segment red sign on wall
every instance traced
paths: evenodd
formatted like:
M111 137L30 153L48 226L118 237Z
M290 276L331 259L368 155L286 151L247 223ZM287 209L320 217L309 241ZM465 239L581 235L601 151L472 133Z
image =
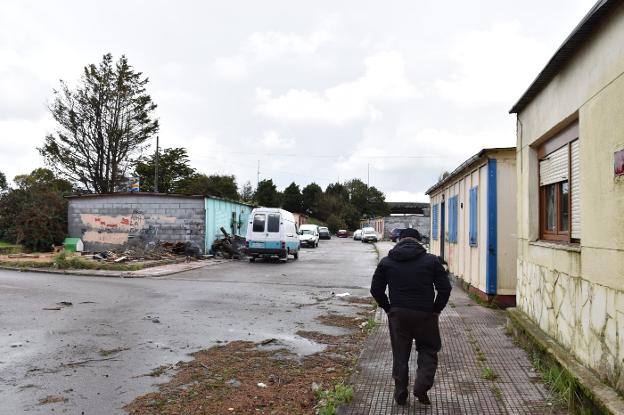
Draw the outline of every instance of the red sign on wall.
M619 176L624 175L624 149L623 149L614 153L614 172L615 176Z

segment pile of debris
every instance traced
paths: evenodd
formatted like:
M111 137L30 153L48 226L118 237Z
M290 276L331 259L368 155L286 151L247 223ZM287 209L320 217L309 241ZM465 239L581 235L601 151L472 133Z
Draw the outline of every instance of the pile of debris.
M211 247L211 253L218 257L222 257L225 259L243 259L245 256L245 243L246 239L237 235L230 236L222 226L220 229L224 237L214 241Z
M116 251L107 251L96 253L91 257L97 260L120 263L121 262L141 260L157 260L178 259L182 256L188 259L193 258L199 259L202 257L201 250L194 242L163 242L159 241L157 242L148 244L144 247L134 247L120 252Z

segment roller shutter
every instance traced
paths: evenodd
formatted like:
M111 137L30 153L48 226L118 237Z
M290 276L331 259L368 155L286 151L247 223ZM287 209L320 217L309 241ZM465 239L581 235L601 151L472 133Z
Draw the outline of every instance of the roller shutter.
M568 180L568 170L569 150L567 145L549 154L545 159L540 161L540 186L548 185L550 184Z
M571 208L572 222L571 237L575 239L581 239L580 197L580 165L579 140L575 140L570 144L571 150Z

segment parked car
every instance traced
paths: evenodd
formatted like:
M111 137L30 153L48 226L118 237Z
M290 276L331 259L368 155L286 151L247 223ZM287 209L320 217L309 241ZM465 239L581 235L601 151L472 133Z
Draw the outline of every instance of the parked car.
M347 230L341 229L340 231L339 229L336 235L336 236L340 238L347 238L349 235Z
M319 239L331 239L331 234L328 228L326 227L319 227L318 229L319 235Z
M404 229L400 228L395 228L391 230L390 238L392 242L396 242L399 238L400 236L400 232Z
M361 240L362 236L362 229L357 229L353 234L353 239L356 240Z
M317 225L309 224L302 224L299 229L299 239L302 246L307 246L315 248L318 247L319 236L318 227Z
M259 257L277 257L285 263L288 259L288 255L293 255L294 259L298 259L300 246L299 235L297 235L295 222L293 214L283 209L273 208L256 208L251 211L246 238L246 249L250 262L254 262Z
M378 240L377 234L374 228L370 227L367 227L362 229L362 233L361 242L364 243L373 242L377 242Z

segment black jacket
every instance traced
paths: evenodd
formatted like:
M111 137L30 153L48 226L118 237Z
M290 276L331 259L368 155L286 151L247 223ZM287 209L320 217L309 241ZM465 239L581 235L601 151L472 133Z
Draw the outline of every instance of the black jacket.
M451 288L447 272L435 255L428 254L422 246L414 240L405 239L397 243L387 256L380 261L373 276L370 292L380 306L387 312L393 307L409 308L415 310L440 313L446 305L450 296ZM389 300L385 293L387 285L389 289ZM437 294L434 300L434 287Z

